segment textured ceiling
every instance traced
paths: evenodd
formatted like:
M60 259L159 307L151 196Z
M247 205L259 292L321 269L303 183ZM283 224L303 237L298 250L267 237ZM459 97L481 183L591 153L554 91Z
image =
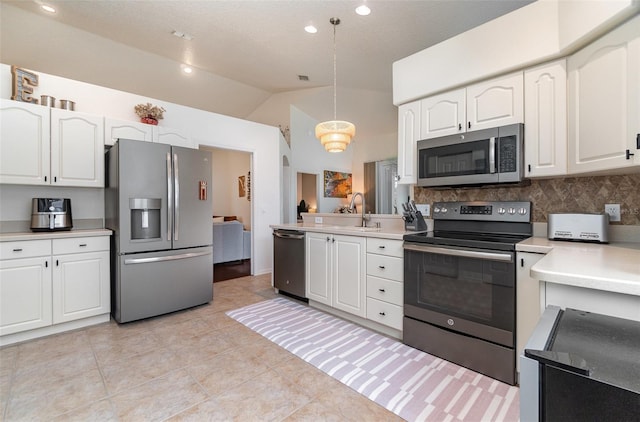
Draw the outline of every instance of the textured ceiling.
M330 0L226 1L221 0L181 1L89 1L69 0L64 1L45 1L57 7L57 13L48 17L57 21L138 49L191 65L198 71L206 71L272 93L329 85L333 82L332 51L333 33L329 18L338 16L342 22L337 28L338 85L350 88L391 92L393 62L532 2L528 0L399 0L389 1L367 0L373 13L365 17L355 14L354 8L363 1ZM24 0L16 1L3 0L1 2L43 15L35 1ZM195 38L189 41L170 35L175 30L190 33ZM302 28L311 22L320 30L314 35L304 32ZM309 81L298 81L298 75L308 75ZM67 49L71 55L74 48L71 44Z

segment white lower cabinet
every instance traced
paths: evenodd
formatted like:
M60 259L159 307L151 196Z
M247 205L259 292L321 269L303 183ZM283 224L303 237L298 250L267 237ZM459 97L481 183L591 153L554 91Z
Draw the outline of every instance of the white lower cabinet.
M0 247L0 336L20 333L105 314L108 321L110 310L110 275L109 236L104 236L1 242ZM65 330L36 333L13 339L19 341ZM13 340L6 341L2 338L2 344L10 344Z
M312 233L306 233L306 262L307 298L360 317L366 317L365 300L365 239L361 237L330 234Z
M110 262L109 249L109 239L105 237L58 239L53 240L53 274L52 278L53 292L53 324L66 322L110 312L110 293L109 266Z
M403 241L375 238L367 238L367 283L366 293L367 297L366 310L366 318L397 330L402 330L403 312L403 274L404 270L403 263Z

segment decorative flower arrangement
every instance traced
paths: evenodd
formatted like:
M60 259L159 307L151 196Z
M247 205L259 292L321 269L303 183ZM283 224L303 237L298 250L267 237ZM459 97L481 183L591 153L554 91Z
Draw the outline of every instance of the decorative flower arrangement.
M163 119L163 114L166 110L162 107L154 106L150 103L144 104L139 104L134 107L136 114L140 117L142 122L144 123L156 125L158 124L158 120Z

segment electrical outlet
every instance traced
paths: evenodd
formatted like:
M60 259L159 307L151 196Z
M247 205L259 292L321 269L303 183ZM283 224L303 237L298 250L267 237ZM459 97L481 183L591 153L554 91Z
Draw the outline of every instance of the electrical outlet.
M609 221L612 222L620 222L621 220L621 213L620 204L605 204L605 213L609 214Z
M315 223L318 224L322 224L323 222L323 217L315 217Z

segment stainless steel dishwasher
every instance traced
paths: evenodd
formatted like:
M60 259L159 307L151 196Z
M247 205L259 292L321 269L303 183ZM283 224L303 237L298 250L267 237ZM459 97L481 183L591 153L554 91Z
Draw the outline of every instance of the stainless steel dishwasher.
M298 298L306 300L305 265L305 236L304 232L292 230L277 229L273 231L274 247L274 287L278 289L281 293L292 295Z

